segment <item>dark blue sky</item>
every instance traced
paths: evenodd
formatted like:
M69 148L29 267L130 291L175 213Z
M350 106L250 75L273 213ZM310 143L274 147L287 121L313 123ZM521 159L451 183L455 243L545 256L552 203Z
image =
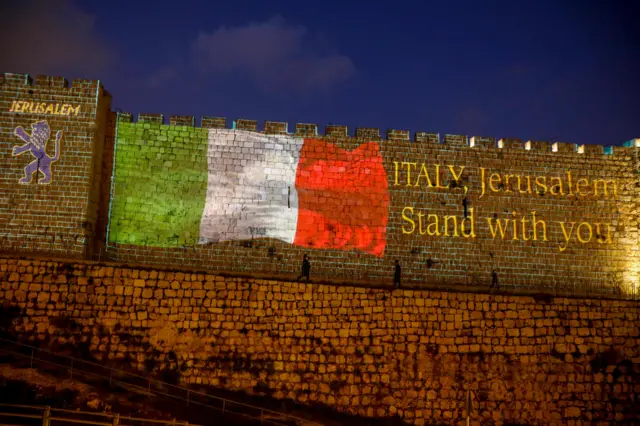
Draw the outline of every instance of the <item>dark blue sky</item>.
M255 119L261 124L266 120L297 122L324 124L344 124L353 127L399 128L417 131L572 142L611 145L640 136L640 2L611 0L593 1L387 1L377 3L353 1L224 1L198 0L167 3L133 0L119 6L116 2L43 0L17 2L17 6L4 6L0 24L4 35L0 58L0 71L52 74L101 80L114 97L113 106L125 111L186 115L205 115Z

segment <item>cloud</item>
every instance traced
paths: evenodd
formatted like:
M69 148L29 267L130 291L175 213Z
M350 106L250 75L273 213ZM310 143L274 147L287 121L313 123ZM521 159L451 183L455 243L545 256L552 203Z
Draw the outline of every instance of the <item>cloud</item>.
M70 0L35 0L31 1L6 2L0 15L0 30L4 42L0 44L0 70L4 72L47 74L79 73L78 77L101 75L114 58L113 53L109 48L97 35L95 24L95 17L80 10Z
M325 91L355 75L355 66L349 57L333 53L321 53L306 42L307 29L302 26L288 25L281 16L277 16L262 23L251 23L245 26L235 27L223 26L210 33L201 32L192 45L191 52L196 71L202 75L217 76L241 75L253 81L261 89L266 92L273 92L286 89L304 92Z

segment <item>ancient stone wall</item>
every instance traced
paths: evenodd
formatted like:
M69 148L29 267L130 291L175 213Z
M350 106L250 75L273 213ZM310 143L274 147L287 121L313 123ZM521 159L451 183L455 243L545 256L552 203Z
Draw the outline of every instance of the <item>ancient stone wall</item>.
M101 167L101 186L98 198L97 218L94 241L94 259L100 260L104 258L105 250L106 252L107 231L109 223L109 215L111 203L111 194L113 185L114 147L116 126L117 112L109 112L107 116L104 136L102 160L100 163Z
M110 238L107 254L111 259L131 262L186 265L216 271L258 272L297 277L303 253L312 257L312 279L357 282L392 282L395 259L399 260L405 285L434 285L489 286L494 269L502 285L520 289L530 288L549 291L635 293L640 279L640 139L623 146L608 147L545 142L416 133L411 141L409 131L390 130L383 141L378 129L357 129L353 138L344 126L327 126L325 135L318 135L316 125L300 124L289 134L286 123L265 122L264 131L258 133L256 121L238 120L225 130L226 119L203 117L201 127L194 127L194 117L172 117L168 126L161 115L141 115L134 124L132 114L121 114L115 141L117 149ZM290 162L304 162L309 170L299 165L296 181L285 182ZM273 208L273 217L261 210L255 214L261 221L247 218L262 204ZM206 236L206 219L210 213L218 231ZM288 219L292 201L298 203L297 222ZM268 190L282 186L282 200ZM234 216L233 221L220 220L216 215ZM294 150L287 158L279 153ZM298 156L295 143L303 146ZM380 168L371 158L381 159Z
M640 277L640 138L612 147L439 134L388 129L384 140L378 129L357 128L352 136L346 126L328 125L322 135L314 124L298 124L290 133L286 123L267 121L260 130L256 121L203 117L198 128L192 116L171 116L167 126L160 114L139 114L135 123L131 114L109 112L110 98L98 81L73 80L71 86L61 77L38 76L33 83L27 75L4 73L0 82L0 251L50 254L148 264L189 266L219 272L229 271L275 275L285 279L298 276L303 254L311 258L311 280L374 284L392 281L395 259L401 264L403 285L411 287L442 286L487 287L495 270L501 286L513 289L586 294L637 294ZM39 121L45 154L39 162L23 140L30 138Z
M632 424L640 420L637 403L640 390L640 308L639 302L401 290L389 290L296 283L171 270L135 269L123 265L0 258L0 301L22 308L22 316L15 320L12 332L23 338L36 339L56 350L72 348L108 364L139 369L163 378L173 377L184 383L207 385L294 400L305 404L322 404L342 412L379 417L397 415L412 424L461 424L468 389L472 391L476 411L471 424Z
M102 181L101 169L105 119L110 107L110 98L98 81L74 79L71 85L62 77L37 76L33 81L28 75L4 73L0 77L0 251L52 253L60 256L77 257L91 256L98 211L98 195Z

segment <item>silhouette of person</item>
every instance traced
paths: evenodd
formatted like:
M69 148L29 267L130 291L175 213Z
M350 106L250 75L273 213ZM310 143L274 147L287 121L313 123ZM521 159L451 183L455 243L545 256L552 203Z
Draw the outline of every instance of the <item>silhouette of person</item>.
M496 287L494 288L499 289L499 286L498 275L495 269L493 269L491 274L492 278L491 286L490 289Z
M401 267L398 260L395 260L395 264L394 283L395 288L400 288L401 276Z
M297 281L301 281L301 278L306 277L307 282L310 278L310 270L311 266L306 254L303 256L302 269L301 274L298 278Z

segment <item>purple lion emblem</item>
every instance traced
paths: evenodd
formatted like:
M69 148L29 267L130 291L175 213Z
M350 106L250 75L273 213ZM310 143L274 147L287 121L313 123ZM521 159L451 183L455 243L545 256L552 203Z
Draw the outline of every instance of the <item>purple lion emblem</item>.
M60 154L60 141L62 137L62 131L56 132L55 149L54 156L50 157L46 152L46 145L50 137L51 130L46 120L42 120L31 124L32 131L30 136L21 126L15 129L14 134L26 143L22 146L14 146L12 155L17 156L29 150L35 159L24 168L25 176L19 180L19 184L29 184L32 180L33 173L37 171L41 172L45 177L39 181L36 175L36 182L40 184L50 184L52 177L52 171L51 164L59 160Z

